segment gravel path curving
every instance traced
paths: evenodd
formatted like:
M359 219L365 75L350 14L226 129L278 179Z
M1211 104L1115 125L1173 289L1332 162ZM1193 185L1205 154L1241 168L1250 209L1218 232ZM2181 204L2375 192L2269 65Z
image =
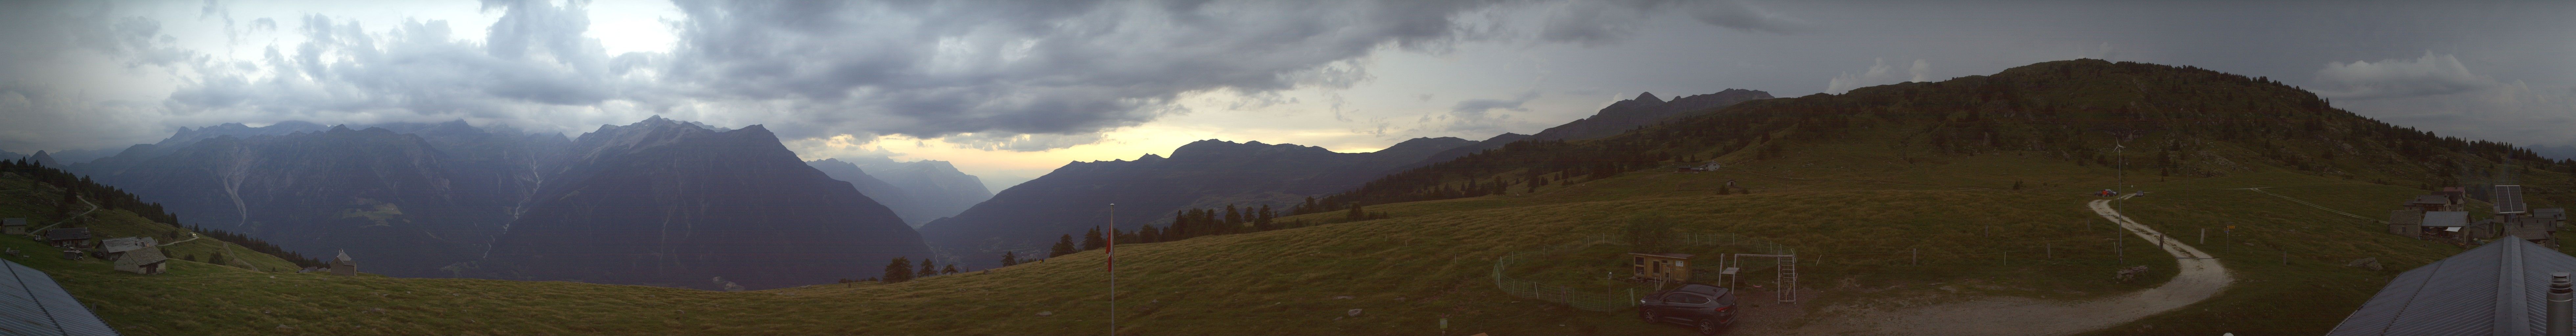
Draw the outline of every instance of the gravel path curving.
M1812 323L1791 333L1811 335L2068 335L2108 328L2198 302L2216 295L2234 281L2218 260L2178 239L2169 239L2156 230L2137 223L2113 209L2110 200L2095 200L2088 205L2097 214L2118 224L2149 243L2163 242L2161 249L2176 258L2180 272L2161 286L2113 297L2079 301L2067 301L2006 297L1862 313L1855 316L1828 319ZM2103 276L2107 281L2112 275L2106 272Z

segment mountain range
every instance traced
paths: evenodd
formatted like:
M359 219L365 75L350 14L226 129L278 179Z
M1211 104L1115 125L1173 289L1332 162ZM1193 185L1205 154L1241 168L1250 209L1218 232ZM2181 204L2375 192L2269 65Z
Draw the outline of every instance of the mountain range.
M949 162L933 160L899 162L883 157L862 157L845 161L838 158L808 161L807 164L837 180L849 182L868 195L894 210L908 224L916 227L936 219L953 216L976 204L993 197L992 193L977 176L962 173Z
M115 155L68 168L160 203L191 224L247 234L307 255L331 255L341 250L368 263L367 272L406 277L460 276L639 284L722 289L726 283L706 280L722 276L738 286L766 288L875 276L874 264L904 253L928 254L912 229L875 201L805 165L763 128L730 129L655 117L628 126L604 126L576 141L559 134L532 134L505 127L474 127L463 122L382 124L357 129L289 121L260 127L231 124L182 130L161 143L134 145ZM833 265L829 268L784 267L771 255L810 254L802 265ZM783 208L814 215L776 215ZM612 213L587 212L600 209L629 210Z
M862 272L899 256L921 257L930 253L912 229L888 209L852 187L804 164L762 125L723 131L656 117L627 126L604 126L575 140L562 164L544 173L549 177L476 268L506 279L559 280L717 289L768 289L868 277L876 272Z

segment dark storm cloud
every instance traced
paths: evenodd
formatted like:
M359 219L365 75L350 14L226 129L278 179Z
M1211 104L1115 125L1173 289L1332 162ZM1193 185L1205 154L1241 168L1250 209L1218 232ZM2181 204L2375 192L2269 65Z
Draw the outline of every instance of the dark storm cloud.
M1680 11L1703 23L1740 31L1784 34L1802 30L1804 25L1783 15L1770 12L1739 1L1725 0L1693 1L1637 0L1613 0L1609 1L1569 1L1554 4L1538 34L1541 39L1553 42L1572 42L1590 45L1598 45L1620 42L1631 36L1657 13L1668 11Z
M2410 60L2398 59L2328 63L2317 75L2317 80L2323 87L2316 89L2321 94L2329 97L2362 99L2452 94L2497 87L2502 84L2490 77L2473 73L2453 55L2426 52L2421 58Z
M1510 99L1470 99L1461 101L1453 105L1449 114L1441 117L1439 121L1446 124L1439 129L1448 132L1463 132L1476 134L1505 132L1504 127L1510 116L1488 113L1494 110L1517 111L1524 112L1531 111L1523 105L1541 96L1539 92L1534 90L1525 92Z
M1040 2L1044 7L1015 2L829 2L797 3L682 1L680 8L689 16L667 75L717 99L786 99L812 101L810 119L825 122L798 133L868 133L936 137L961 133L1042 134L1086 133L1145 122L1160 116L1153 108L1187 92L1224 89L1258 93L1309 85L1345 85L1367 75L1344 61L1359 58L1382 46L1419 50L1455 41L1459 33L1458 14L1490 5L1479 1L1303 2L1232 1L1216 2ZM866 119L873 123L835 123L844 119ZM896 117L838 116L831 114L857 114Z
M369 120L336 120L333 115L372 112L390 114L389 119L441 118L518 119L512 114L529 112L527 105L591 105L618 96L617 87L632 82L609 71L607 56L595 40L582 36L589 23L579 8L495 1L486 3L486 9L504 12L479 44L460 39L446 21L407 20L380 34L369 32L362 23L317 15L302 17L297 32L305 41L288 49L269 47L258 62L246 62L266 72L225 71L219 64L198 80L171 93L172 108L188 112L243 112L299 119L364 122Z
M134 66L166 66L178 81L164 101L118 105L132 119L162 127L295 120L333 123L469 120L565 131L656 114L731 124L769 124L786 137L905 135L920 138L958 137L953 143L996 150L1041 150L1098 141L1097 133L1182 112L1171 103L1187 93L1214 92L1259 97L1301 87L1346 88L1371 79L1367 55L1384 50L1439 53L1468 41L1526 41L1607 44L1635 34L1642 19L1656 11L1683 11L1707 23L1749 32L1788 32L1795 22L1741 3L1602 0L1544 1L1473 0L1288 1L676 1L681 17L668 18L678 42L668 51L610 54L600 45L582 2L489 0L481 8L500 17L490 27L459 27L434 18L365 23L325 13L234 23L237 6L209 1L192 13L199 20L220 20L225 46L245 39L239 34L272 32L294 38L280 45L253 46L256 57L214 58L175 46L154 18L110 16L106 6L72 2L40 3L47 11L8 11L31 20L8 20L10 45L5 72L47 65L64 50L94 50ZM10 114L75 115L93 103L38 101L66 97L58 93L34 92L18 94ZM1533 10L1556 10L1561 19L1533 25L1510 17ZM1478 111L1456 114L1465 122L1487 119Z

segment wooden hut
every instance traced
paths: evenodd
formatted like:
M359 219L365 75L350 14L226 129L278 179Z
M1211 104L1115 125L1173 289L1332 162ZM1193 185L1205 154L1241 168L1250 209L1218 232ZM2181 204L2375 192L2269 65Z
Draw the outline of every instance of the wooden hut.
M2462 203L2446 195L2433 194L2431 195L2420 195L2404 204L2406 208L2430 212L2435 211L2461 211Z
M2388 229L2390 233L2410 238L2421 238L2423 229L2422 225L2425 212L2421 210L2410 209L2391 211L2388 222Z
M2543 208L2541 209L2533 209L2529 216L2536 218L2545 218L2550 220L2553 228L2563 228L2566 220L2566 212L2564 208Z
M165 255L161 253L159 248L147 246L122 253L114 259L114 268L119 271L124 271L147 275L165 273L168 259Z
M51 246L65 248L82 248L87 247L90 236L90 231L86 228L64 228L48 230L45 235L45 239Z
M356 275L355 264L352 258L346 254L345 250L340 250L338 254L333 260L329 261L330 272L335 275Z
M2426 213L2422 220L2423 238L2437 238L2459 242L2466 242L2469 238L2471 224L2468 219L2468 213L2461 211L2432 211Z
M0 234L17 235L26 235L29 228L25 218L6 218L0 220Z
M2546 246L2556 246L2554 239L2555 227L2553 219L2521 216L2497 220L2495 224L2498 238L2509 236L2522 238L2529 241Z
M102 240L100 253L102 258L110 260L118 260L122 255L137 250L156 248L157 243L153 238L138 236Z
M1632 258L1633 274L1632 279L1654 281L1688 282L1690 274L1687 262L1693 255L1689 254L1669 253L1628 253Z

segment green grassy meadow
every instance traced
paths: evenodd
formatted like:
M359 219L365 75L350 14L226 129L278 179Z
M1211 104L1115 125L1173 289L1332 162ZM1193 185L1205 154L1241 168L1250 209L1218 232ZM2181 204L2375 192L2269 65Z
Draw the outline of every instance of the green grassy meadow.
M2090 192L2117 184L2114 169L2013 153L1908 159L1878 147L1827 144L1786 159L1719 158L1732 164L1720 172L1686 174L1658 169L1484 197L1368 206L1391 218L1119 247L1115 310L1101 250L1026 264L887 284L835 284L750 292L720 292L638 286L466 279L415 279L260 271L292 269L282 260L239 251L245 262L230 267L176 260L170 274L147 276L111 271L104 262L35 258L12 259L49 272L121 332L131 335L283 334L622 335L833 334L1106 335L1113 311L1121 335L1193 335L1438 334L1442 318L1453 335L1679 335L1684 328L1638 322L1631 311L1594 312L1508 295L1494 286L1492 268L1497 257L1565 244L1595 235L1621 235L1630 218L1647 213L1670 219L1675 233L1738 233L1789 246L1800 253L1804 302L1782 306L1748 294L1746 304L1801 312L1766 325L1785 328L1831 319L1837 308L1866 309L2004 296L2068 299L2098 298L2154 286L2175 273L2169 257L2118 231L2085 208ZM2125 180L2152 194L2121 204L2137 220L2188 240L2201 229L2237 225L2231 233L2214 229L2203 249L2222 258L2239 282L2217 298L2095 334L2311 334L2323 332L2400 271L2461 251L2458 246L2399 238L2370 223L2239 188L2256 187L2356 214L2383 214L2420 189L2262 169L2219 177L2158 177L2153 170L2131 169ZM1626 284L1598 279L1621 268L1626 245L1601 243L1508 270L1513 276L1613 293ZM6 193L0 216L49 213L53 193ZM102 211L99 230L125 236L176 229ZM207 239L169 247L175 255L203 255L237 247ZM2151 267L2145 280L2112 282L2113 270L2133 265ZM1747 284L1771 287L1768 263L1748 263ZM2391 268L2378 272L2340 265L2360 257L2375 257ZM1714 187L1732 180L1751 193L1717 195ZM1322 222L1342 214L1321 212L1282 220ZM28 249L35 241L0 238L0 245ZM29 182L10 178L0 189L24 188ZM2126 239L2126 256L2112 250L2114 239ZM1724 248L1675 251L1715 256Z

